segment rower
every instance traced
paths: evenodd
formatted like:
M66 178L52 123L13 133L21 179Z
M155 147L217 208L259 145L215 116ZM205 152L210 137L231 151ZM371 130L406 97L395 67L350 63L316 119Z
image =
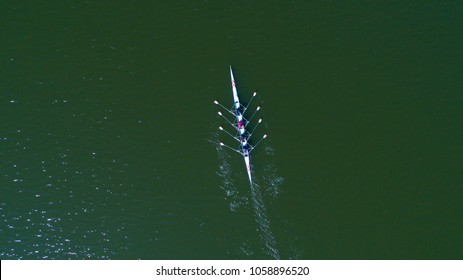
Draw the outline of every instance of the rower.
M246 132L244 126L240 127L242 128L238 128L238 131L241 136L245 136Z
M243 119L243 115L239 112L238 111L236 115L238 120L238 121L242 121Z
M243 148L243 156L247 157L248 155L249 157L249 152L247 148Z

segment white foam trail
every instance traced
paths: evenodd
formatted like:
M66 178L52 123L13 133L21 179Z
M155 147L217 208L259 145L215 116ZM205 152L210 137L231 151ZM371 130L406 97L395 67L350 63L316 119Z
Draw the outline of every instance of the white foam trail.
M274 198L278 197L281 191L281 190L280 186L284 183L284 178L278 175L278 170L275 165L276 164L270 163L263 167L264 170L262 176L265 183L266 188L265 193L270 196Z
M283 177L279 176L278 172L278 168L277 168L275 163L272 159L274 155L274 151L272 147L267 143L264 147L265 154L270 158L264 162L268 163L261 169L263 170L262 175L264 181L266 186L265 193L266 194L274 198L276 198L280 194L281 190L280 186L285 182Z
M280 259L280 256L274 236L271 228L263 198L262 188L254 182L250 187L252 207L254 214L254 219L258 226L257 231L263 245L264 245L263 252L275 259ZM232 169L228 161L230 157L218 143L218 133L213 135L214 140L209 140L209 142L216 144L216 149L219 161L219 170L216 174L222 178L222 184L220 187L225 191L226 199L229 204L230 211L236 211L242 206L248 204L247 197L240 195L231 178ZM263 178L266 185L271 186L265 189L272 189L279 190L279 187L283 181L283 178L276 175L277 168L274 165L270 165L264 169ZM267 145L265 147L266 154L269 156L273 156L273 149ZM279 193L279 191L274 191L274 193ZM249 250L245 251L249 254Z
M281 192L281 186L284 182L284 178L278 175L278 170L273 160L274 154L274 150L267 141L264 148L266 159L265 161L267 164L261 168L262 172L260 172L259 177L263 180L264 184L261 187L255 183L251 188L253 199L253 204L256 220L259 226L262 240L267 249L267 254L279 260L280 257L273 234L267 214L264 202L264 198L271 198L275 199Z
M259 227L259 234L262 241L266 249L265 253L271 256L276 259L280 259L279 253L277 249L276 242L273 233L271 229L264 202L262 197L262 193L258 184L254 183L250 185L251 187L252 200L255 219Z
M247 204L247 198L241 195L238 190L235 186L233 181L231 178L232 168L228 161L230 157L218 143L218 135L217 133L212 136L216 139L208 141L215 144L219 162L219 170L216 174L222 178L222 185L219 187L224 190L225 198L229 205L229 209L234 212L239 210L238 209L242 206Z

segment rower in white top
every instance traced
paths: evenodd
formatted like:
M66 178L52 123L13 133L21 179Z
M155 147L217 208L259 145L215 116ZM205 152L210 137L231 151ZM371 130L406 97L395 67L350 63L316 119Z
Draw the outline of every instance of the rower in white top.
M250 183L253 184L250 162L250 153L261 141L267 137L265 134L262 138L261 137L255 145L251 146L249 143L251 137L257 127L262 121L262 119L259 119L253 130L249 133L246 128L256 113L260 109L259 105L249 119L244 118L244 114L249 107L249 105L257 93L255 92L245 108L241 103L239 99L233 74L231 66L230 67L230 72L234 103L233 108L230 110L225 107L215 100L214 103L218 105L234 116L234 121L232 122L219 111L218 114L226 120L237 132L235 136L226 130L221 126L218 128L223 131L236 140L240 143L239 149L235 149L223 143L219 144L243 155L245 162L246 168Z

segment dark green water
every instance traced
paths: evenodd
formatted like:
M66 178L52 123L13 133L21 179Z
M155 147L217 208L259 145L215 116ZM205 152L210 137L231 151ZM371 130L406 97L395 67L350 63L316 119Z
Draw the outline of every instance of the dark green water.
M463 159L463 93L463 4L459 1L427 1L383 3L364 1L257 1L42 1L35 3L12 1L0 4L1 42L0 125L0 258L6 259L353 259L463 259ZM241 156L218 148L215 143L224 139L215 128L224 122L217 118L214 99L230 105L232 101L228 69L232 64L240 95L246 101L257 88L265 122L258 130L271 136L252 155L257 186L250 187Z

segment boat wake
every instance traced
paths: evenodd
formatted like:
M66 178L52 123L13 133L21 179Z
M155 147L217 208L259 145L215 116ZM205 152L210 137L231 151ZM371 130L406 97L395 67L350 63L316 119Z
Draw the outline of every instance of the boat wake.
M259 227L258 231L262 242L265 247L264 253L276 259L280 259L280 256L277 247L274 235L271 228L263 198L260 186L254 182L251 186L252 201L255 219Z
M284 178L278 175L278 170L275 164L272 160L275 152L268 142L264 146L265 155L267 164L263 167L263 171L258 173L258 176L255 177L263 180L263 185L262 187L254 182L251 187L251 190L255 219L259 227L260 237L266 248L266 253L276 259L280 259L280 255L277 246L271 227L264 201L264 199L268 201L277 198L281 191L280 187L284 181Z
M284 178L278 175L278 170L275 163L271 160L274 155L274 150L267 143L264 147L265 154L269 158L266 162L268 163L263 168L262 176L265 183L266 189L265 193L269 195L274 198L275 198L279 195L281 191L280 186L284 183Z
M237 188L234 184L233 180L231 175L232 171L231 165L229 163L230 156L224 152L222 147L217 144L218 140L208 140L215 145L218 157L219 163L219 170L216 174L222 179L222 185L219 187L224 190L226 200L229 206L229 208L232 212L236 212L243 206L249 204L246 196L241 194ZM218 133L214 134L214 138L218 139Z
M250 203L248 197L240 192L233 182L232 175L232 168L229 162L230 157L219 144L218 146L216 140L208 140L215 145L219 162L219 170L217 174L222 180L222 184L220 187L225 191L225 198L231 211L236 212L242 207L251 205L254 216L254 220L257 225L257 232L263 246L262 250L264 254L276 259L280 259L280 255L278 250L276 241L270 225L270 221L267 214L267 210L264 201L264 197L276 198L280 192L280 186L284 180L283 178L278 176L275 164L268 164L256 179L262 179L266 187L262 187L254 181L250 187ZM273 149L268 145L266 145L266 156L273 156ZM212 136L218 138L218 133Z

